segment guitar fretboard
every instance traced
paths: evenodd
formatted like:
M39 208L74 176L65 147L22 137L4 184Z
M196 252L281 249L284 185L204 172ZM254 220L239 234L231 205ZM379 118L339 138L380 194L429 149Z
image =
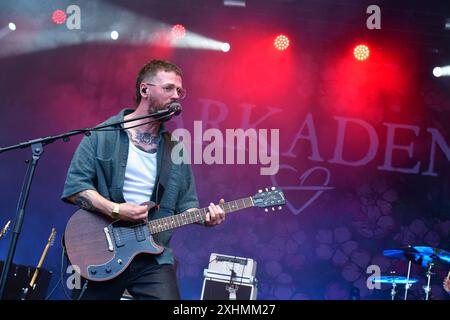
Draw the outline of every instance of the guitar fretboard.
M168 230L186 225L199 222L204 221L207 213L209 212L207 207L188 212L188 211L168 217L163 218L155 220L149 221L148 224L151 234L153 234ZM247 197L249 198L245 198L224 203L218 205L223 209L225 213L228 213L251 207L253 207L253 201L251 197Z

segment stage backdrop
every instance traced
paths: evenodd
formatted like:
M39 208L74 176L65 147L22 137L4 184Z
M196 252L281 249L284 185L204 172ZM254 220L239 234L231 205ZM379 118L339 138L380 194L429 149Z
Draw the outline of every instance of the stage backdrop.
M9 54L0 58L0 104L1 112L0 145L5 146L31 139L96 125L126 107L133 107L134 83L139 68L153 58L168 59L183 68L183 86L187 88L187 98L182 102L183 113L167 123L170 129L187 128L194 137L194 124L199 124L203 132L214 127L225 135L226 129L267 129L269 146L276 146L272 129L279 130L279 143L271 158L280 160L275 174L261 175L261 168L269 167L258 159L256 164L249 163L249 146L245 147L246 159L244 164L193 164L199 199L202 207L223 198L227 201L250 196L267 187L280 187L288 200L282 210L265 212L257 207L230 214L222 225L212 228L193 225L175 230L172 242L182 299L200 299L203 275L211 253L251 258L257 261L258 299L390 299L390 286L383 284L380 289L369 289L367 279L375 273L369 266L378 266L382 275L406 276L407 261L383 256L383 250L415 245L429 246L450 251L449 148L450 139L449 130L450 98L448 81L432 77L433 56L413 41L384 33L365 62L356 61L351 54L353 44L365 33L363 24L349 33L349 26L330 24L328 29L311 21L290 19L291 24L285 25L291 38L291 46L282 53L272 48L273 34L279 30L273 19L248 15L256 22L237 29L222 29L210 18L197 23L195 31L213 38L227 39L233 45L229 52L182 48L162 48L157 45L132 45L126 42L82 43L19 54ZM57 231L56 241L47 256L43 266L53 272L50 290L57 284L66 266L61 266L61 240L67 220L77 207L62 203L60 198L69 162L81 138L76 136L68 142L58 141L46 147L37 169L14 262L18 264L36 265L53 226ZM14 219L17 201L31 150L25 149L0 154L0 225ZM433 299L444 299L448 296L442 289L442 282L450 266L438 264L432 279ZM411 287L410 299L422 299L426 268L415 263L410 274L419 281ZM192 148L203 150L212 142L197 136L191 142ZM0 240L0 258L4 261L12 232ZM60 284L51 299L67 299ZM221 18L234 16L228 11Z

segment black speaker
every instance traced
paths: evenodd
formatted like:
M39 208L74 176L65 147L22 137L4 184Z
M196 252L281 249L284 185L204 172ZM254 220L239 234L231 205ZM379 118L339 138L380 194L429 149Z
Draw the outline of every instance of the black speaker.
M10 272L7 283L5 295L4 299L9 300L19 300L23 299L32 300L42 300L46 297L51 278L52 273L44 268L40 268L35 284L36 284L34 289L29 289L26 295L24 293L24 289L27 288L31 280L36 269L36 267L12 264L10 268ZM4 262L0 260L0 276L3 271Z

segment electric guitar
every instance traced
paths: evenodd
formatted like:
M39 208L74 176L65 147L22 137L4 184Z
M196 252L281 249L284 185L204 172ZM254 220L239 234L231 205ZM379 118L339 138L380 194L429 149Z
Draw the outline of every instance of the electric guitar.
M204 221L209 208L203 208L188 212L188 211L168 217L138 223L118 220L114 220L105 215L80 209L73 214L66 225L64 239L67 255L70 262L81 276L91 281L104 281L112 279L121 274L128 266L136 255L142 253L157 255L163 252L164 248L156 243L152 236L157 233L190 224ZM266 188L264 192L261 190L253 196L220 204L225 213L229 213L254 206L263 208L267 211L270 206L274 212L276 206L280 210L286 201L282 191L273 187L270 189Z
M31 292L35 289L36 285L36 282L39 271L42 265L48 251L51 246L53 246L56 233L55 228L52 228L48 241L44 249L38 264L35 270L32 278L28 286L29 287L24 288L23 291L22 298L20 299L24 300L28 298Z

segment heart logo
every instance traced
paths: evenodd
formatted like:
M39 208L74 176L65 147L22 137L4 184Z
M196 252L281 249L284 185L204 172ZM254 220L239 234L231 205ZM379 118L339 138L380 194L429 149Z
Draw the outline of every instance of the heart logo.
M321 167L313 167L306 171L299 177L300 181L300 185L295 185L285 186L279 185L275 175L271 175L272 184L277 187L284 191L293 190L298 191L303 190L312 191L316 191L311 197L307 198L306 202L300 207L294 206L286 197L286 204L293 214L297 215L300 213L313 203L321 194L327 190L335 189L332 187L328 187L330 181L331 173L327 168ZM325 178L322 185L307 185L306 180L317 172L321 172L325 173ZM298 170L292 166L286 165L280 165L280 171L284 169L288 170L293 171L298 175Z

